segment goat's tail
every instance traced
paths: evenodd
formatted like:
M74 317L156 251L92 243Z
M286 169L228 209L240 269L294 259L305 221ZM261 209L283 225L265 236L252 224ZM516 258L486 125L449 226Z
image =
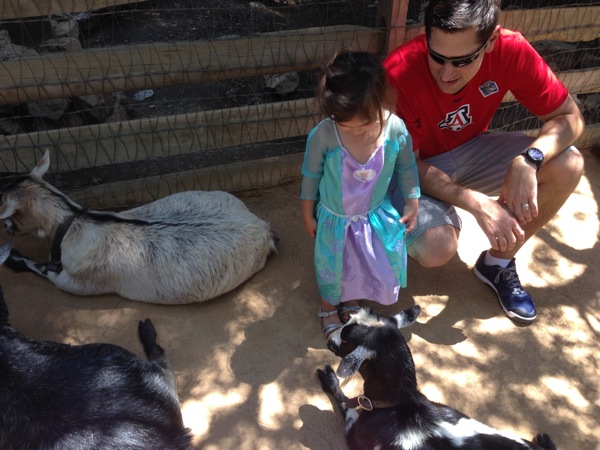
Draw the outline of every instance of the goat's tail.
M138 325L138 332L140 340L143 346L144 351L149 361L159 366L162 372L165 377L165 381L171 385L175 393L176 391L176 379L169 362L162 347L156 341L157 334L154 326L150 319L146 318L144 321L140 321Z
M538 433L533 439L533 443L537 444L545 450L556 450L556 446L550 438L548 434L544 433Z
M138 325L138 332L140 340L143 346L144 352L149 360L154 361L166 369L170 369L169 365L166 359L165 353L162 347L156 341L157 334L154 326L152 322L148 317L144 321L140 321Z

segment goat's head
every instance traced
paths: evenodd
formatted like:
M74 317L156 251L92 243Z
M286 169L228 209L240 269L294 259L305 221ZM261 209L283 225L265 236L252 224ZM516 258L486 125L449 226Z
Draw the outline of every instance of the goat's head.
M47 222L48 207L49 203L48 199L52 197L55 189L42 180L49 167L49 153L47 149L44 155L28 175L19 175L7 178L1 181L0 188L1 201L0 206L0 220L3 220L5 228L9 234L21 234L32 233L37 234L41 237L45 237L44 226Z
M364 308L354 315L350 319L342 328L339 333L334 333L328 343L329 349L342 359L337 371L338 376L344 378L352 375L360 370L364 379L366 373L370 372L369 365L376 367L375 360L386 366L409 365L409 372L414 372L414 367L411 355L405 340L399 330L415 322L421 310L420 306L416 305L390 317L379 315L370 310ZM385 370L389 371L392 367Z

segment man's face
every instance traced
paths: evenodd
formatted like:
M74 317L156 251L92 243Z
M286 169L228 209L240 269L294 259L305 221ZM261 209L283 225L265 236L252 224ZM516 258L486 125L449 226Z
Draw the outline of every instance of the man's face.
M456 94L476 75L487 52L491 51L493 47L493 37L483 45L477 40L475 29L470 29L452 33L445 32L433 26L428 44L430 52L428 56L428 64L430 72L441 91L447 94ZM446 61L447 58L455 61Z

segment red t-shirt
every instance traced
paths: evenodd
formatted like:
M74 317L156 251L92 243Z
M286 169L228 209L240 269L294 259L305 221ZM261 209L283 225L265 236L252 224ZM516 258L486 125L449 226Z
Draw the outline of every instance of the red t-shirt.
M437 86L428 68L428 52L425 35L421 35L397 48L385 58L384 63L390 82L397 94L397 114L404 120L413 140L413 148L420 151L420 158L424 159L453 149L486 131L505 94L509 91L532 113L538 116L549 114L562 105L568 94L566 87L560 82L542 58L520 33L501 29L499 38L495 43L493 51L484 55L480 70L458 94L444 94Z

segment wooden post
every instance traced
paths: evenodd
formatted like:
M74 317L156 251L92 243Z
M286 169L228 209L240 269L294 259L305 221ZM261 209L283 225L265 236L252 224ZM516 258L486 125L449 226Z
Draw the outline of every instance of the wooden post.
M406 29L406 25L408 10L408 4L409 0L379 0L376 27L384 28L387 32L384 48L386 55L404 42Z

